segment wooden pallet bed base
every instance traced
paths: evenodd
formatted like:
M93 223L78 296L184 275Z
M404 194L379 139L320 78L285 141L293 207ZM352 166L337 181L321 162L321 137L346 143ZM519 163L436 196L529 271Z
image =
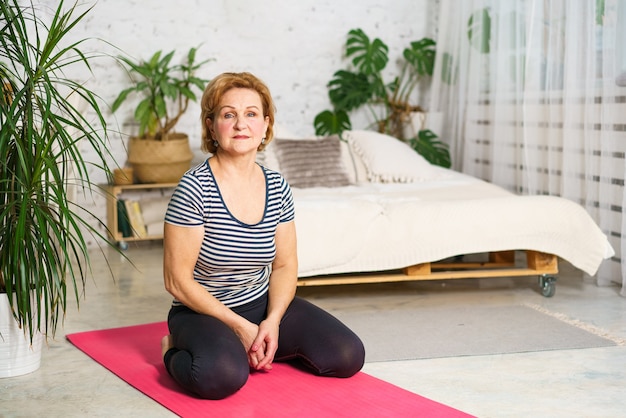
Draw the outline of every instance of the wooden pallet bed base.
M431 262L410 266L399 271L364 274L345 274L307 277L298 279L298 286L337 285L431 280L477 278L502 277L516 277L537 275L542 277L558 274L558 260L555 255L534 251L526 250L526 266L518 267L515 262L515 251L506 251L489 253L489 260L484 262Z

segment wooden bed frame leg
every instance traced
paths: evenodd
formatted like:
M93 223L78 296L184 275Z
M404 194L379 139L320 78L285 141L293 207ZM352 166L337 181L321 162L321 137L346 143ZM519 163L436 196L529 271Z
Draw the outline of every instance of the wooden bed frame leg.
M552 254L548 254L536 251L529 250L526 251L527 261L528 267L535 270L539 273L546 274L554 274L558 273L558 260L556 256Z

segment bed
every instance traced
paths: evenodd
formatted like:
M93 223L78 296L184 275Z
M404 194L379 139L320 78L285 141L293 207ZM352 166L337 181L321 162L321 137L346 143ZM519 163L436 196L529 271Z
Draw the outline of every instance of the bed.
M340 139L336 137L304 139L279 135L260 157L260 163L282 172L292 187L296 209L300 286L489 277L537 276L543 296L553 296L559 258L590 275L595 274L603 260L615 254L606 236L581 206L564 198L549 196L518 196L494 185L461 173L431 165L404 143L389 136L369 131L348 131Z

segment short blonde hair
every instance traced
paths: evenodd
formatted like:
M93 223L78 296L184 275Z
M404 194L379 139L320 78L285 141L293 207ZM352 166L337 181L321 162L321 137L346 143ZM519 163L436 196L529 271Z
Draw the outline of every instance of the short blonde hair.
M268 87L258 78L252 74L247 72L235 73L231 72L227 72L219 75L211 80L204 91L201 102L202 142L201 148L204 152L215 153L217 149L211 134L207 128L206 119L214 121L216 111L224 94L228 91L234 88L243 88L253 90L257 92L261 99L264 117L268 117L269 121L264 143L259 145L258 150L261 151L273 140L273 130L275 107Z

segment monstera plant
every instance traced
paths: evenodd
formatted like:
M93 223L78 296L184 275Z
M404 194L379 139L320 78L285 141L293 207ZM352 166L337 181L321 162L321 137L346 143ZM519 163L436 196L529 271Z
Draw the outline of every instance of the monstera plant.
M423 107L415 102L417 90L421 81L432 75L435 57L435 43L430 37L411 42L402 52L403 59L398 74L389 81L385 80L383 76L389 62L389 48L379 37L371 40L361 28L349 31L345 46L347 57L351 59L352 68L348 70L338 70L328 84L328 93L333 109L320 112L315 118L314 124L317 135L337 134L352 128L349 113L365 106L374 121L373 126L379 132L389 134L407 142L432 163L450 167L450 156L446 145L437 140L437 135L430 130L420 129L416 137L406 137L406 127L410 122L413 113L426 111Z

